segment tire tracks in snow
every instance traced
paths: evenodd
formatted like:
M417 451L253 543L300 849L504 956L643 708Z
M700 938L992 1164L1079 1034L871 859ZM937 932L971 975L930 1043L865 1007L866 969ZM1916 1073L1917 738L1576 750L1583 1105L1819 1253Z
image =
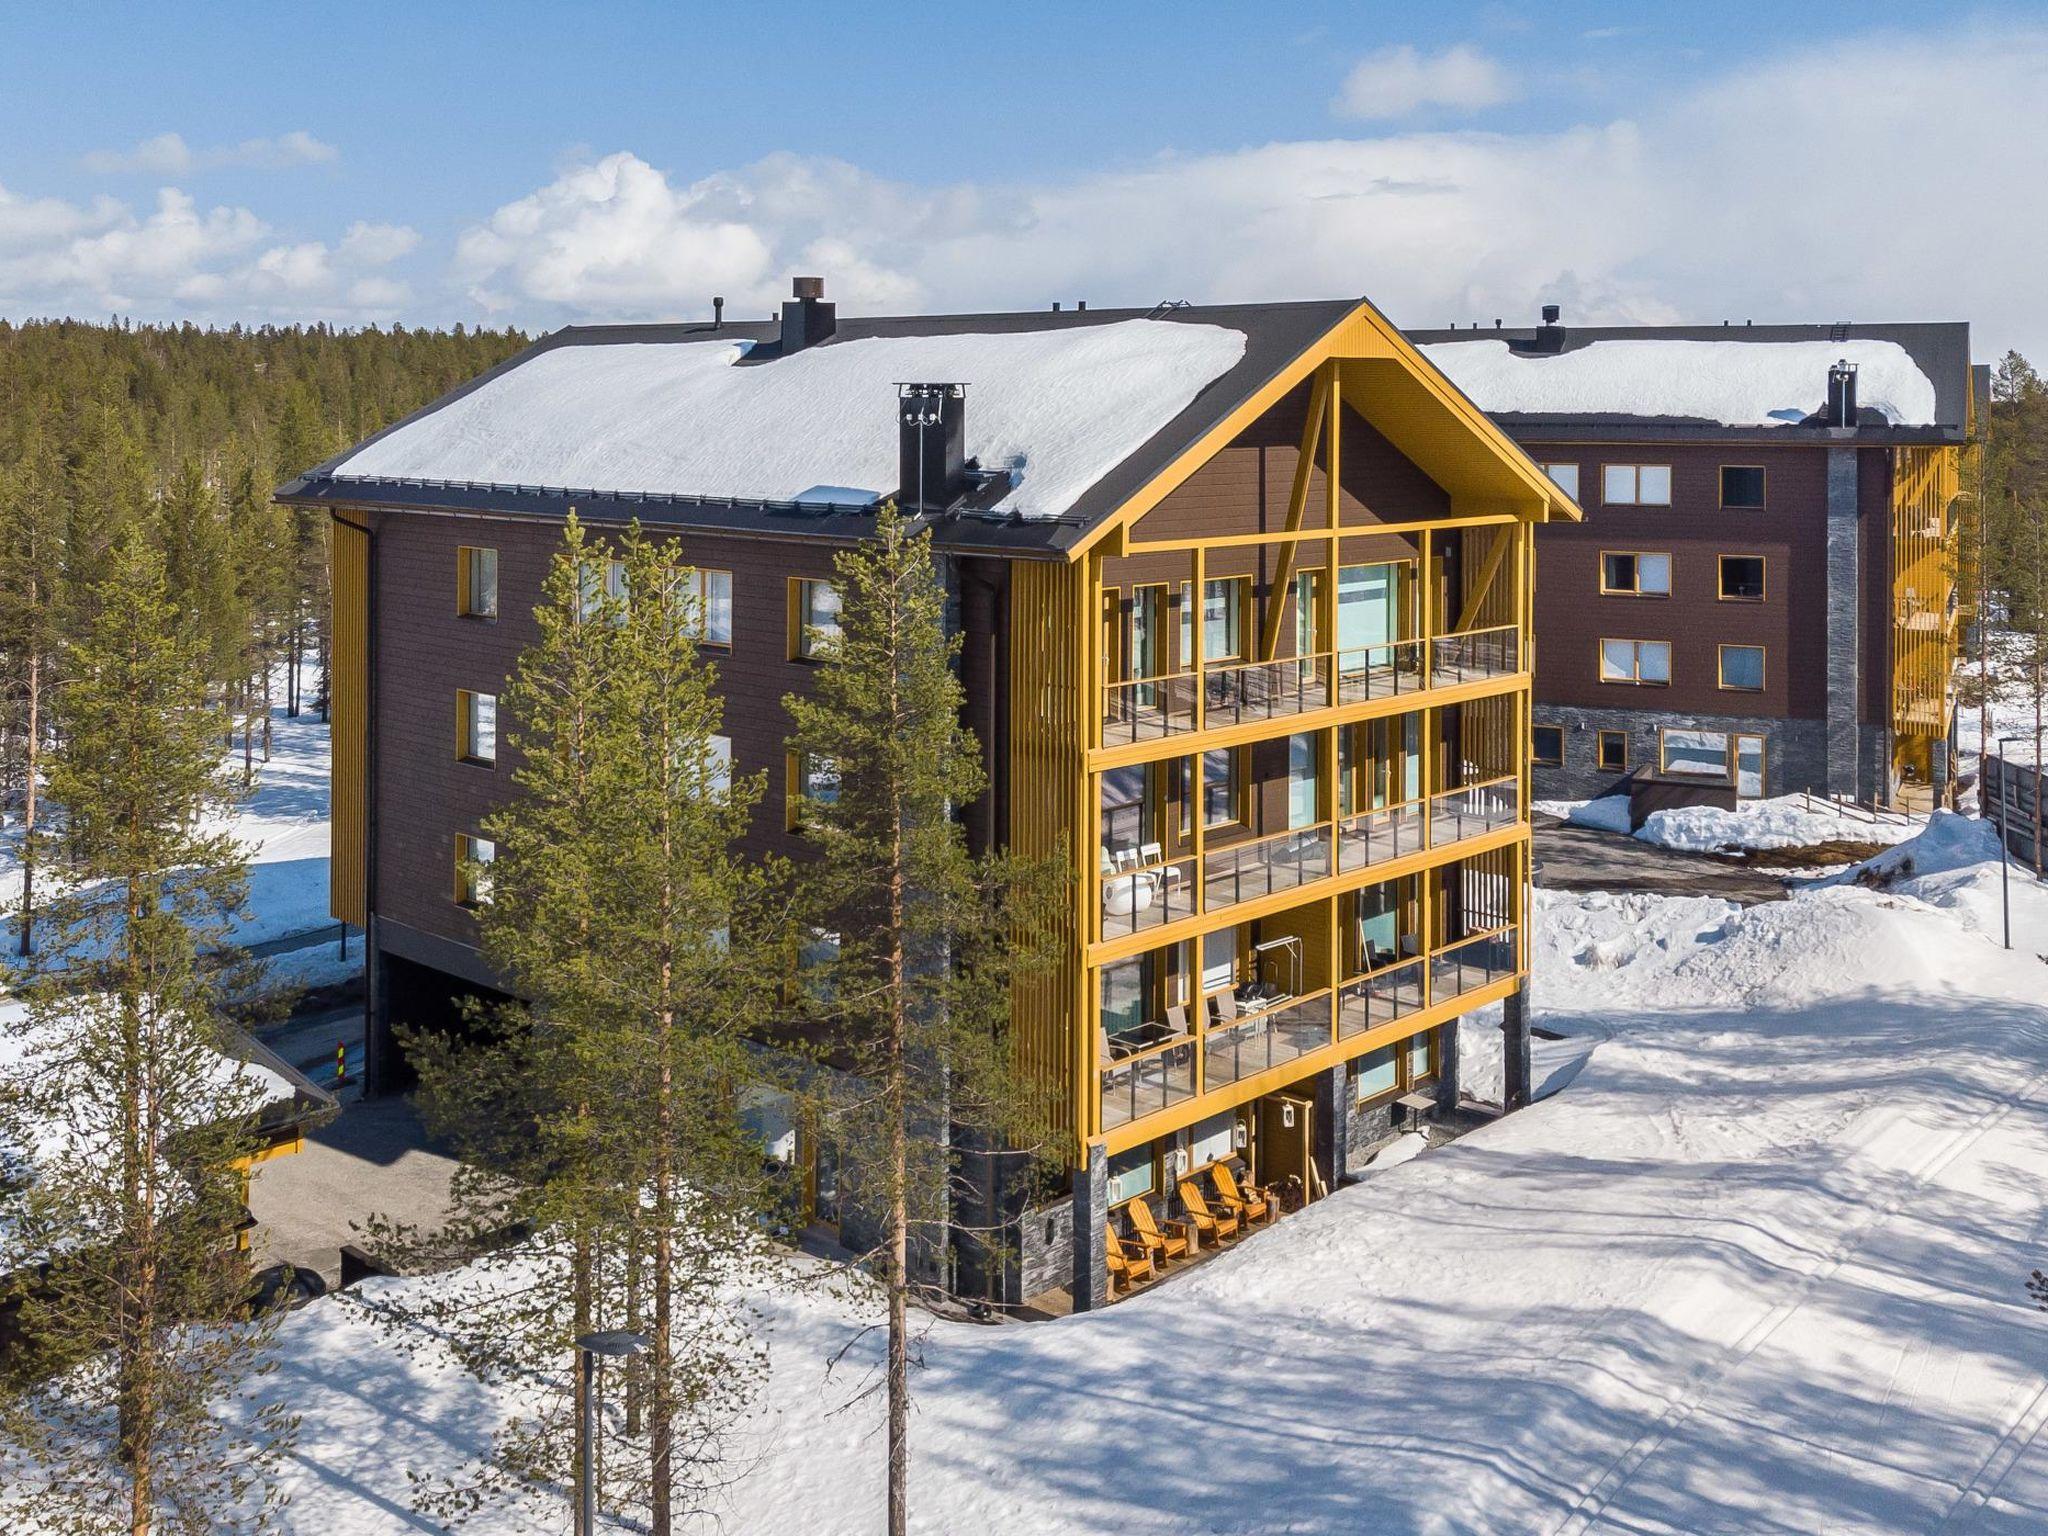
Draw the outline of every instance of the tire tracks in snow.
M1586 1536L1618 1495L1625 1491L1638 1471L1690 1419L1712 1393L1795 1316L1823 1283L1837 1275L1852 1256L1904 1206L1906 1199L1950 1167L2021 1106L2048 1077L2044 1072L2034 1075L1972 1121L1907 1175L1904 1185L1848 1230L1823 1260L1792 1283L1792 1291L1724 1350L1718 1362L1695 1369L1678 1396L1604 1469L1549 1536ZM1991 1454L1994 1461L2028 1421L2034 1421L2024 1440L2030 1442L2048 1417L2048 1385ZM1973 1479L1956 1507L1967 1501L1990 1467L1989 1460ZM2026 1448L2021 1442L1997 1473L2000 1482ZM1984 1503L1997 1489L1994 1481L1979 1500Z

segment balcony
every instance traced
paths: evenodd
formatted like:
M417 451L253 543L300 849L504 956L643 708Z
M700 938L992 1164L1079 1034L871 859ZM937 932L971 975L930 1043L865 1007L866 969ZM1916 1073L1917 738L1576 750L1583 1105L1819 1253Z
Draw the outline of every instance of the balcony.
M1277 893L1301 889L1339 874L1349 874L1429 849L1449 848L1516 824L1520 820L1518 779L1504 776L1427 797L1207 850L1203 857L1198 890L1193 857L1168 858L1158 842L1100 854L1101 939L1121 939L1203 914L1212 914Z
M1512 676L1520 670L1520 637L1517 627L1508 625L1416 640L1399 641L1262 662L1227 661L1184 672L1132 680L1105 681L1101 686L1102 746L1119 747L1219 729L1291 718L1312 712Z
M1197 1022L1191 1022L1184 1008L1171 1008L1167 1023L1143 1025L1127 1039L1105 1045L1099 1075L1101 1127L1109 1131L1302 1059L1332 1045L1470 995L1515 974L1516 929L1504 926L1457 940L1428 955L1414 954L1414 939L1402 941L1410 955L1347 981L1334 995L1326 987L1293 997L1264 984L1249 983L1207 995L1196 1005Z

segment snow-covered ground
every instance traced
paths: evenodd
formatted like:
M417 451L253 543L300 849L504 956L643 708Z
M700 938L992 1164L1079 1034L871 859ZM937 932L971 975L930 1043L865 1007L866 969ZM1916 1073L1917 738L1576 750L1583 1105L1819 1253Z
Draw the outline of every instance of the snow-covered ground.
M1975 701L1958 705L1959 775L1975 774L1979 756L1987 745L1997 753L1999 738L2018 737L2003 746L2003 754L2012 761L2026 763L2034 760L2035 707L2027 648L2021 638L1998 631L1991 636L1991 666L1994 683L1991 693L1988 731ZM1965 660L1960 673L1975 688L1981 672L1975 656Z
M280 703L273 712L271 760L265 764L257 753L255 791L221 823L243 843L249 863L247 912L229 925L234 942L250 945L336 931L328 909L330 848L329 776L331 759L330 730L311 707L294 720ZM264 964L267 986L310 986L342 981L362 970L360 937L345 960L334 942L269 957ZM0 953L12 956L21 883L18 821L11 819L0 833L0 899L8 913L0 928ZM317 668L309 666L302 675L308 699L317 687ZM239 743L225 755L230 767L239 770L242 759ZM276 691L283 698L282 677Z
M1833 842L1892 844L1916 835L1925 823L1918 818L1880 819L1849 813L1820 798L1792 796L1743 801L1732 811L1707 805L1653 811L1633 835L1643 841L1679 851L1700 852L1797 849ZM1585 801L1536 801L1534 809L1576 824L1629 834L1629 796L1618 794Z
M2048 1521L2048 1317L2031 1308L2024 1281L2048 1253L2048 888L2015 873L2015 951L1997 947L1997 871L1971 824L1946 817L1866 877L1746 909L1716 899L1540 892L1533 937L1535 1011L1563 1039L1539 1044L1538 1074L1551 1098L1447 1146L1386 1167L1186 1275L1102 1313L1042 1325L932 1325L914 1383L912 1526L924 1532L1624 1532L2040 1532ZM427 1529L407 1512L407 1474L457 1471L506 1408L423 1344L408 1357L347 1297L293 1315L281 1340L282 1378L304 1416L286 1528L335 1536ZM772 1355L758 1411L733 1448L738 1477L709 1531L869 1532L882 1524L880 1404L856 1398L878 1347L871 1336L827 1369L874 1308L784 1282L757 1292ZM493 1515L494 1533L566 1529L560 1504Z

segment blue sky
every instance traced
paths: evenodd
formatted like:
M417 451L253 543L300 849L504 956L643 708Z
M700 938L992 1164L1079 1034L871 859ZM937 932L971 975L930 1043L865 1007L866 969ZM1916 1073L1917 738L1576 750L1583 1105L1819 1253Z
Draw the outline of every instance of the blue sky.
M1409 324L1529 313L1546 296L1582 319L1970 318L1990 345L2048 350L2048 305L2030 274L2048 233L2048 17L2039 7L1513 4L977 5L945 5L61 7L12 5L0 17L0 312L427 323L480 318L525 325L701 313L716 290L744 309L771 304L791 271L819 269L850 306L904 309L1369 293Z

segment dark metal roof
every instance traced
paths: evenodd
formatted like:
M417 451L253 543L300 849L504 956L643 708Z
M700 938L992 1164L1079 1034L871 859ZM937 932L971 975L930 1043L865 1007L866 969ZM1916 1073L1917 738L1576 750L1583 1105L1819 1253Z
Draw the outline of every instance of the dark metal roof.
M1967 322L1908 322L1877 324L1744 324L1641 326L1560 326L1564 353L1612 339L1717 342L1799 342L1883 341L1898 344L1935 386L1937 421L1931 425L1866 424L1855 430L1857 442L1959 442L1965 434L1971 383L1969 328ZM1557 442L1654 440L1691 437L1760 442L1842 441L1841 432L1814 425L1738 426L1646 411L1639 413L1555 414L1488 412L1492 419L1515 438ZM1403 333L1417 346L1493 339L1536 353L1537 327L1409 329Z
M900 317L840 317L833 336L819 345L874 338L1039 331L1101 325L1138 319L1220 326L1242 332L1247 344L1239 362L1206 386L1179 414L1091 486L1058 518L1025 518L1005 513L954 512L934 521L934 538L945 547L1022 555L1064 551L1232 413L1360 304L1359 298L1261 304L1016 312ZM365 446L457 400L499 375L557 347L748 340L763 343L780 341L779 321L580 326L566 327L278 489L277 498L297 505L479 512L559 518L573 506L581 516L702 530L822 538L856 538L873 526L874 507L738 499L618 494L591 488L493 485L419 480L332 478L335 467Z

